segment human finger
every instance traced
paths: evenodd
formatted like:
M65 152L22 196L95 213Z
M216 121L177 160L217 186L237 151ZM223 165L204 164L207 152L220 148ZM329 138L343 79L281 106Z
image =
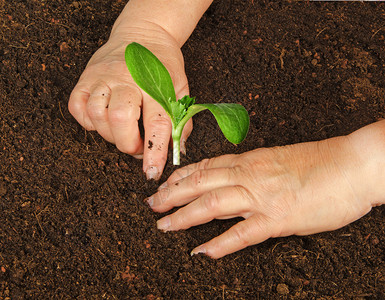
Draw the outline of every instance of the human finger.
M91 121L94 127L99 134L105 139L110 142L114 142L113 136L110 128L108 116L108 108L111 96L111 91L109 87L104 83L100 82L93 86L90 91L90 95L88 99L87 106L87 111Z
M87 130L96 130L88 115L87 110L87 105L88 99L90 94L88 90L81 87L81 85L77 84L71 93L70 98L68 104L68 108L73 117L77 120L77 122Z
M143 152L143 141L140 135L138 121L140 118L141 112L142 96L140 91L137 87L127 84L129 85L119 85L111 88L111 95L108 107L108 119L114 142L119 150L125 153L133 155L141 155Z
M180 145L180 150L185 156L187 152L186 147L186 142L191 133L193 129L193 119L191 118L185 125L182 132L181 136Z
M164 168L167 158L168 146L171 135L171 120L159 103L149 98L149 96L145 94L143 104L143 123L145 131L145 138L143 154L143 171L146 173L147 179L152 179L159 180Z
M176 206L181 206L186 204L206 193L227 186L233 186L237 184L237 176L235 168L214 168L212 169L200 169L188 176L168 186L167 182L153 195L146 200L153 210L157 212L165 212Z
M177 81L181 84L180 88L176 89L176 95L177 99L182 99L185 95L189 95L189 90L187 78L183 70L183 69L178 72L174 73L173 75L176 81ZM186 154L186 142L191 133L193 129L193 119L191 118L185 125L182 132L180 140L180 150L185 156Z
M245 248L262 242L268 239L268 238L276 236L274 233L274 225L265 216L258 214L236 224L224 233L201 245L192 250L191 255L202 253L216 259Z
M173 172L167 180L162 186L166 185L170 185L184 178L189 176L198 170L202 170L214 168L219 168L234 167L237 163L237 157L240 155L232 154L224 155L221 156L203 160L197 163L191 164L181 168Z
M170 215L164 217L157 222L158 229L166 231L185 229L208 222L218 217L234 214L238 216L241 216L251 208L252 202L244 189L239 186L230 186L213 190L204 194L194 201Z

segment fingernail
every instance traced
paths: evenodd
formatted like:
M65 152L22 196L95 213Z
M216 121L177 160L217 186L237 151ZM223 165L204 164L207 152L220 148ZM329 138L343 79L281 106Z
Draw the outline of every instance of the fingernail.
M148 180L153 179L157 180L159 176L158 168L155 166L150 166L147 168L146 175Z
M164 189L164 188L168 187L168 185L167 181L165 182L158 187L158 190Z
M180 148L181 152L185 155L186 155L186 145L185 147L186 140L183 138L181 141Z
M149 206L152 207L154 203L154 201L153 196L150 197L146 199L146 200Z
M159 230L168 231L169 227L170 229L171 224L171 220L169 216L167 216L157 221L157 227Z
M192 256L198 254L204 254L206 253L206 249L202 246L199 246L197 247L191 251L190 255Z

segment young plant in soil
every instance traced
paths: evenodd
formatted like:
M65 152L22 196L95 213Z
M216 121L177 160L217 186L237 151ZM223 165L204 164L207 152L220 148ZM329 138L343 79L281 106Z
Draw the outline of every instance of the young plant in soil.
M217 122L225 137L232 143L237 144L243 141L247 134L249 126L249 117L245 108L241 105L233 103L207 104L195 104L195 97L191 98L188 94L177 101L171 77L165 66L160 61L153 53L143 46L134 42L127 46L125 52L125 59L128 69L137 85L148 94L162 106L170 117L172 124L173 154L173 165L180 165L180 140L183 129L186 123L192 116L201 111L207 109L213 114Z

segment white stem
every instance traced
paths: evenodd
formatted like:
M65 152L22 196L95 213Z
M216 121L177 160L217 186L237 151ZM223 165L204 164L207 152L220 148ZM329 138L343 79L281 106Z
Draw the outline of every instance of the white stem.
M180 165L180 139L173 139L173 164L176 165Z

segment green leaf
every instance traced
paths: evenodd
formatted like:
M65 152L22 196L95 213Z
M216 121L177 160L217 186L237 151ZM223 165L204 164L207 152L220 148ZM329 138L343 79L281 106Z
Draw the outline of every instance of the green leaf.
M218 104L197 104L192 106L197 106L207 108L214 116L217 122L225 137L232 143L237 144L243 141L248 133L249 125L249 117L248 113L245 108L241 105L232 103L222 103Z
M165 67L153 53L138 43L131 43L126 47L125 58L127 66L133 78L137 85L158 102L166 111L170 117L173 123L172 136L174 144L174 164L179 164L179 155L180 139L184 125L192 116L201 111L207 109L211 111L215 118L225 137L231 142L236 144L242 142L246 136L249 128L249 117L245 108L238 104L225 103L217 104L195 104L195 97L192 98L187 95L177 101L173 84L170 74Z
M171 77L165 66L160 61L150 50L139 44L134 42L127 46L125 52L125 59L128 69L137 85L159 103L166 111L174 122L171 103L176 103L176 95Z
M184 97L180 99L176 102L172 102L171 105L172 115L174 116L175 120L175 125L176 127L186 114L189 107L195 103L195 97L191 97L187 95L184 96Z
M178 100L178 103L182 105L187 109L192 105L195 104L195 97L191 97L187 95L184 96L184 97Z

